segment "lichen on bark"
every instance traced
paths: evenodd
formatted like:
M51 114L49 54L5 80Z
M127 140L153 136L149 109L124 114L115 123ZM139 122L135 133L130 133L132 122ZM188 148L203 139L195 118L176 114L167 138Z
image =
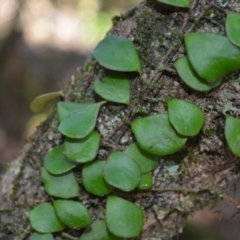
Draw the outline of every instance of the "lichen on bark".
M205 124L200 134L196 137L190 139L182 150L172 155L161 157L159 165L154 172L154 187L149 191L126 193L118 191L114 193L140 205L145 214L145 224L141 236L135 239L170 239L181 231L188 216L208 205L216 202L226 189L237 177L239 173L239 159L233 155L227 146L224 136L225 112L237 117L240 109L239 101L240 97L239 78L239 72L227 76L221 86L206 93L199 93L190 89L182 82L172 65L174 61L185 54L183 39L184 35L192 31L211 31L217 33L224 34L224 27L226 12L214 1L201 1L194 0L190 11L160 4L154 1L145 1L139 6L131 10L120 18L115 18L113 27L110 33L128 38L133 41L139 53L143 70L142 77L132 73L128 75L131 81L131 102L128 107L110 103L105 104L101 109L96 126L102 138L97 158L104 159L114 150L123 150L135 140L130 128L130 124L133 119L151 114L167 113L166 101L173 98L185 99L197 104L205 113ZM32 231L28 219L29 211L42 202L50 202L54 200L46 194L40 179L39 172L43 165L44 155L55 146L63 143L63 138L57 129L58 124L54 108L47 121L41 125L17 159L1 177L0 184L0 240L15 239L26 239ZM84 102L91 100L99 102L100 98L94 93L92 84L96 75L103 69L90 57L84 66L69 83L65 90L65 101ZM104 219L106 199L91 196L82 189L78 198L89 210L94 219ZM235 11L240 10L240 4L236 1L229 1L228 10ZM178 164L178 171L170 172L166 165L169 161ZM80 235L82 231L67 230L66 233L76 237ZM56 239L67 239L63 233L56 234ZM80 183L81 179L77 168L76 175Z

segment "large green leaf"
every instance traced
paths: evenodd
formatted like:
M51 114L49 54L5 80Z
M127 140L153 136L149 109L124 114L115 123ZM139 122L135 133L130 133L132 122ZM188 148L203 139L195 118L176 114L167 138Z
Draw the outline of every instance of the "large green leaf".
M83 185L87 191L95 195L102 196L108 194L113 191L114 187L108 184L103 177L103 173L106 162L107 161L102 161L99 160L84 164L84 166L82 168L82 181Z
M51 102L57 98L63 96L63 92L61 91L57 92L53 92L41 95L37 97L30 103L30 107L31 111L35 113L40 111L45 107Z
M176 6L178 7L182 7L189 8L190 6L190 1L188 0L156 0L159 2L164 3L170 5Z
M94 83L94 91L104 99L111 102L121 103L125 104L129 104L130 102L130 84L128 79L123 75L119 73L113 72L112 73L108 73L103 80L101 80L97 78Z
M185 42L187 53L188 58L191 64L199 76L209 81L212 81L221 78L227 74L240 69L240 48L232 44L227 37L217 34L209 32L200 33L199 31L194 33L190 33L185 36Z
M139 236L140 232L142 231L143 223L143 213L141 209L139 207L132 203L124 199L115 196L111 196L107 198L106 215L106 219L107 225L110 231L117 236L125 238L130 238Z
M231 42L239 47L240 47L240 15L239 13L235 13L229 12L226 19L226 32L228 37Z
M57 107L57 114L59 122L60 122L71 113L75 111L79 111L90 105L94 104L94 102L79 103L67 102L58 102Z
M44 158L44 166L49 173L54 174L61 174L66 172L77 166L77 163L69 160L63 153L63 149L64 150L62 145L60 145L51 150Z
M187 138L179 135L171 125L169 122L167 114L157 114L159 115L154 115L135 120L132 122L131 127L137 141L141 148L148 152L152 154L159 155L166 155L174 153L181 149L184 145L187 139Z
M40 233L36 232L34 233L30 236L29 240L54 240L53 235L49 233Z
M89 105L71 113L61 121L60 125L58 128L61 133L71 138L83 138L87 136L94 128L96 124L96 121L101 105L105 103L106 102L99 102L101 103L91 104Z
M81 236L79 240L119 240L120 238L112 234L107 228L105 221L96 221L93 226L86 229L82 235Z
M125 154L121 152L112 152L109 156L107 160L107 162L104 169L104 177L107 182L107 183L124 191L130 191L137 187L138 184L140 180L140 176L141 174L139 165L133 160Z
M196 105L193 103L183 100L177 99L173 99L167 102L169 119L171 123L174 127L178 133L184 136L194 136L198 134L202 127L204 123L204 114L200 108Z
M30 212L29 217L32 228L41 233L49 233L56 232L60 231L64 229L64 224L59 221L57 217L51 204L47 203L42 203L40 204Z
M125 38L114 35L109 35L102 40L93 52L93 57L97 60L99 64L106 68L111 70L129 72L136 71L140 73L141 71L141 66L138 54L133 43L129 40Z
M144 173L146 173L152 171L158 164L158 158L160 157L151 154L145 151L139 147L137 143L134 143L130 145L125 149L124 153L134 160L136 162L137 162L140 167L142 175Z
M41 172L41 178L44 184L45 189L47 193L51 196L62 198L71 198L75 197L79 195L79 186L75 177L73 173L71 172L66 173L61 175L52 175L49 173L43 168Z
M64 154L71 160L79 163L83 163L91 161L96 157L99 148L100 140L100 134L94 131L84 138L80 139L78 139L66 138L64 142Z
M175 68L176 68L178 73L183 81L190 87L195 90L202 92L208 91L215 87L216 87L221 84L221 79L219 80L208 82L199 76L194 69L193 69L188 60L187 57L183 57L179 59L174 63Z
M91 216L90 215L87 209L84 205L77 201L67 200L55 200L53 204L56 213L59 219L70 228L75 229L85 228L85 227L89 226L92 222Z
M229 116L226 116L225 129L225 137L227 141L227 143L232 152L237 156L240 157L240 120L231 116L227 115Z

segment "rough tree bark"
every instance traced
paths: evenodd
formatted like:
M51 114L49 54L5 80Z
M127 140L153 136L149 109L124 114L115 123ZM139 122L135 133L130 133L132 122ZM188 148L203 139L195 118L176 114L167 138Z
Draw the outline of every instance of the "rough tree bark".
M124 194L116 191L116 195L122 195L141 206L145 214L145 222L144 229L139 239L171 239L181 231L188 216L193 214L207 205L215 203L222 196L226 196L224 192L231 183L235 181L239 173L239 159L232 154L226 144L224 137L224 111L231 111L231 115L237 117L237 111L227 107L231 103L235 110L240 107L240 90L239 83L233 84L230 80L239 78L239 73L231 74L221 86L207 93L198 93L190 89L181 81L176 72L172 67L173 62L184 54L183 36L191 31L211 31L224 34L224 27L227 9L234 12L240 12L240 2L236 0L229 0L226 8L221 7L221 1L205 0L192 0L190 11L167 6L148 0L130 11L123 16L115 18L111 33L128 38L133 41L139 53L143 68L143 77L145 81L140 80L138 75L130 74L131 84L131 104L127 107L115 104L108 103L102 108L98 118L97 129L101 134L102 138L98 158L104 160L113 149L123 149L134 140L128 124L136 117L156 113L166 113L165 101L171 98L176 98L189 100L195 103L203 109L206 117L204 127L198 137L191 139L183 150L169 156L161 157L160 164L154 172L154 187L149 191ZM28 219L29 211L40 203L53 200L45 192L38 173L43 165L43 157L50 149L62 143L63 138L57 130L58 123L54 109L48 119L38 129L35 135L31 138L22 151L1 176L0 185L0 240L14 240L27 239L32 232ZM93 93L92 83L100 68L94 60L90 57L80 72L69 83L65 90L65 101L82 102L91 99L99 102L100 98ZM82 189L78 199L86 204L94 219L102 219L106 199L90 196ZM174 161L179 164L181 171L170 174L164 166L167 161ZM67 239L63 233L55 234L56 239ZM68 231L73 236L80 236L80 231ZM76 169L76 174L80 177Z

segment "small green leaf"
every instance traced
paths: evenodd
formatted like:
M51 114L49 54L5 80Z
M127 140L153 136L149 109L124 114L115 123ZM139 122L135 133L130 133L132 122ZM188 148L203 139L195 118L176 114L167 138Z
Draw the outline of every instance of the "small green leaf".
M36 232L34 233L30 236L29 240L54 240L53 235L49 233L40 233Z
M175 99L173 99L167 102L169 119L171 123L174 127L178 133L184 136L194 136L198 134L202 127L204 123L204 114L200 108L196 105L193 103L183 100Z
M142 175L141 176L141 177L138 187L139 190L147 190L151 188L153 184L153 177L151 172L147 173L146 173Z
M99 148L100 140L100 134L94 131L84 138L80 139L78 139L66 138L64 144L64 154L71 160L79 163L83 163L91 161L96 157Z
M105 221L97 221L99 222L95 222L93 226L86 229L82 235L81 236L79 240L120 240L120 238L112 234L107 228Z
M180 164L175 162L176 161L168 161L164 162L164 167L167 171L169 175L169 176L173 176L179 173L180 169Z
M61 174L66 172L77 166L77 163L69 160L63 153L63 146L61 145L62 146L58 146L51 150L44 158L44 166L47 171L52 174Z
M110 73L102 80L96 79L94 83L94 91L104 99L111 102L121 103L125 104L129 104L130 102L130 84L128 79L123 75L119 73L113 72L114 73Z
M41 172L41 178L44 184L45 190L50 196L52 196L67 199L65 198L70 198L75 197L79 195L79 187L76 179L73 173L71 172L66 173L61 175L52 175L49 173L43 168Z
M35 98L30 104L30 108L32 112L37 113L35 112L40 112L43 108L55 99L60 97L63 96L63 92L61 91L57 92L54 92L41 95Z
M125 148L127 149L123 152L131 158L136 162L137 162L140 167L141 171L141 174L149 172L153 170L158 164L158 158L160 157L151 154L145 151L139 147L137 143L133 143L129 147Z
M185 83L186 84L193 89L198 91L203 92L211 90L211 89L220 85L222 81L221 79L216 81L208 82L199 76L192 67L189 62L187 58L188 57L183 57L179 59L174 63L175 68L176 68L178 73L181 78Z
M231 43L227 37L217 34L209 32L196 32L194 33L190 33L185 36L185 42L187 53L188 58L192 66L198 74L201 77L209 81L213 81L222 77L229 73L233 72L240 69L240 49L236 46Z
M87 209L84 205L77 201L67 200L55 200L53 204L54 208L59 219L70 228L75 229L85 228L85 227L89 226L92 222L91 216L90 215Z
M83 138L87 136L94 128L96 124L96 121L101 105L105 103L106 102L99 102L101 103L92 104L88 106L84 107L79 110L75 111L71 113L61 121L60 125L58 128L61 133L71 138Z
M29 217L32 228L37 231L41 233L49 233L61 231L64 229L64 226L58 219L51 204L47 203L42 203L40 204L30 212Z
M102 40L93 52L93 57L97 60L99 64L108 69L116 71L132 72L133 71L141 72L141 66L138 54L133 43L129 40L125 38L114 35L109 35Z
M231 42L239 47L240 47L240 14L238 13L229 13L227 14L226 23L226 33L228 37Z
M132 122L131 127L134 134L136 138L137 142L140 146L142 148L146 151L152 154L161 156L171 154L176 152L180 150L184 145L187 139L187 138L180 136L174 129L169 122L167 114L157 114L159 115L154 115L135 120Z
M143 213L141 209L139 207L132 203L124 199L115 196L111 196L107 198L106 215L106 220L108 228L114 235L121 237L128 238L140 236L139 235L142 230L143 224Z
M164 3L166 4L175 6L180 7L190 8L190 1L188 0L156 0L159 2Z
M57 107L57 114L59 122L60 122L71 113L75 111L79 111L86 107L91 105L95 103L93 102L80 103L66 102L58 102Z
M233 154L239 157L240 157L240 120L231 116L227 115L226 117L225 128L225 137L227 141L227 143Z
M112 152L109 156L107 160L107 162L104 169L104 177L107 182L107 183L124 191L130 191L137 187L138 184L140 180L140 176L141 174L139 165L125 154L121 152Z
M107 161L102 161L99 160L85 164L84 165L82 169L82 181L83 185L87 191L95 195L100 196L106 195L113 191L114 187L108 184L103 177L103 172L106 162Z

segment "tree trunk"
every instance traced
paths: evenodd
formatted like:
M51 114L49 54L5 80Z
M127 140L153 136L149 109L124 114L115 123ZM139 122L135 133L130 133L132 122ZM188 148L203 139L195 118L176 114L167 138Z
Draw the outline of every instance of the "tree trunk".
M173 62L185 53L183 38L185 34L194 31L210 31L225 34L225 23L227 10L234 12L240 11L240 2L236 0L229 0L226 8L221 1L193 0L191 4L191 10L164 5L154 1L145 1L139 6L131 10L123 16L114 18L114 25L110 33L127 38L133 41L139 53L143 71L141 80L138 74L128 74L131 81L131 104L127 107L109 102L102 107L97 122L97 129L101 135L101 145L97 158L104 159L114 150L123 150L135 140L128 123L136 117L157 113L163 113L167 111L165 103L168 99L175 98L188 100L195 103L204 110L205 118L205 125L198 136L189 140L185 148L174 154L161 157L159 165L154 171L154 185L152 189L147 191L127 193L116 192L117 195L122 196L139 205L143 209L145 216L145 223L141 236L135 239L171 239L181 231L188 216L193 214L207 205L215 203L222 196L227 197L224 193L228 186L236 180L239 172L239 159L231 153L224 137L224 111L232 109L226 109L227 104L239 102L240 96L239 87L234 87L228 80L239 78L239 72L229 75L227 80L219 87L207 93L199 93L192 90L183 83L172 66ZM43 158L49 150L63 142L63 136L57 131L58 123L56 116L56 109L54 109L47 120L38 129L18 156L0 176L0 240L14 240L27 239L32 231L28 218L29 212L41 202L50 202L54 200L45 193L39 174L40 170L43 166ZM65 90L64 101L81 102L88 100L100 101L100 97L94 93L92 84L101 67L90 57L76 77L71 80ZM102 219L106 201L107 200L90 195L82 189L78 200L88 202L89 210L94 219ZM75 236L80 236L81 231L66 230L66 232L55 234L56 239L67 239L66 233ZM178 165L178 171L171 172L165 165L170 162Z

